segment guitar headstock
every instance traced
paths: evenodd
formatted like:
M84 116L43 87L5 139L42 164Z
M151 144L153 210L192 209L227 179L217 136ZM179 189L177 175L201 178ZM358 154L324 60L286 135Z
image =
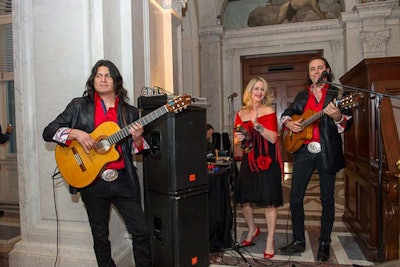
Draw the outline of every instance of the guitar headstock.
M190 95L184 94L179 96L178 96L173 99L169 100L165 105L169 112L178 112L190 105L192 101L192 97Z
M345 96L341 99L338 101L340 101L339 106L342 108L348 109L349 108L357 107L359 102L365 96L361 93L352 93L350 94Z

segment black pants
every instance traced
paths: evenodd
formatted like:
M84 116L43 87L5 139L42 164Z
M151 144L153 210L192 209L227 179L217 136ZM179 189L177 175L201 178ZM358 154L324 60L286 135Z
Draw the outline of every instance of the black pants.
M119 177L115 181L107 182L100 179L90 186L81 191L81 196L86 208L93 237L94 245L94 249L99 267L111 267L116 266L111 256L111 248L109 238L109 229L110 207L113 204L125 222L128 231L132 236L132 244L136 267L148 267L152 266L151 249L147 220L140 204L140 197L135 197L128 183L128 177L125 177L125 173L120 173Z
M303 202L307 186L314 170L317 168L320 182L320 198L322 206L321 227L319 240L325 242L331 242L331 234L333 226L335 214L335 205L334 194L336 173L328 172L323 166L321 153L313 154L308 151L306 145L303 145L294 155L294 160L293 173L291 185L290 204L292 218L293 236L294 240L299 241L305 241L304 226L304 222L305 218Z

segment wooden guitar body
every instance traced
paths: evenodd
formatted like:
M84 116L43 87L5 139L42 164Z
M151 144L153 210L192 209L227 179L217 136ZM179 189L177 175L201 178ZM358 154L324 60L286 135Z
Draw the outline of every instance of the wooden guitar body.
M300 148L304 141L312 138L313 123L317 120L324 116L324 110L317 112L311 110L307 110L301 115L294 115L291 117L293 121L299 120L301 117L301 131L296 133L284 128L283 139L283 145L284 149L290 153L294 153ZM357 106L358 101L364 96L360 93L353 93L348 95L341 99L335 101L336 106L342 109L346 109L351 108Z
M107 149L107 143L103 146L99 146L98 148L90 150L89 154L85 152L82 146L74 139L69 146L56 145L55 158L59 169L67 183L74 187L79 188L85 187L94 181L107 163L115 161L119 158L119 154L114 144L110 145ZM100 144L110 135L121 129L115 122L103 122L89 135Z
M301 131L296 133L286 129L284 132L284 137L283 141L284 149L290 153L293 153L299 149L305 140L310 139L312 138L312 134L313 126L312 124L308 126L307 126ZM315 113L311 110L308 110L301 115L293 115L291 120L296 121L300 119L300 118L304 120L312 116Z
M136 121L126 126L122 130L115 122L105 122L99 125L90 135L96 142L96 147L87 154L78 141L73 140L69 146L65 146L57 145L55 151L55 157L59 171L67 183L72 186L78 188L82 188L87 186L93 182L99 175L107 163L118 160L120 156L118 152L115 148L115 145L131 134L129 130L134 123L138 123L144 126L168 112L178 112L190 105L192 100L191 96L185 94L176 97L157 109Z

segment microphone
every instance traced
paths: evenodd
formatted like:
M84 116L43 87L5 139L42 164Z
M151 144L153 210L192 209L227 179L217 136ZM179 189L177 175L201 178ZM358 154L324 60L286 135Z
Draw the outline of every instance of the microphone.
M321 77L317 80L317 84L323 83L325 82L324 79L328 77L329 77L329 73L325 70L324 72L323 70Z
M233 93L226 98L231 99L233 99L231 98L237 97L237 93L235 92Z

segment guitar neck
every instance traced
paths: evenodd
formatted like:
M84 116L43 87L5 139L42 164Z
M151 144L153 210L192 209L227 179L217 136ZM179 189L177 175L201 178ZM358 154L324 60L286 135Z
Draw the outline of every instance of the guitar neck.
M303 121L302 124L302 129L303 129L315 121L321 118L324 114L324 109L322 109L322 110L314 114L308 118ZM349 98L350 96L343 99L337 99L334 104L340 108L342 107L343 103L344 100Z
M110 144L114 144L122 140L131 134L129 130L132 125L136 123L138 123L144 126L155 120L168 112L166 105L164 105L134 122L123 128L115 133L111 135L107 138L110 143Z
M302 122L302 129L303 129L314 122L315 121L321 118L324 114L324 110L322 110L314 114L310 117L306 119Z

